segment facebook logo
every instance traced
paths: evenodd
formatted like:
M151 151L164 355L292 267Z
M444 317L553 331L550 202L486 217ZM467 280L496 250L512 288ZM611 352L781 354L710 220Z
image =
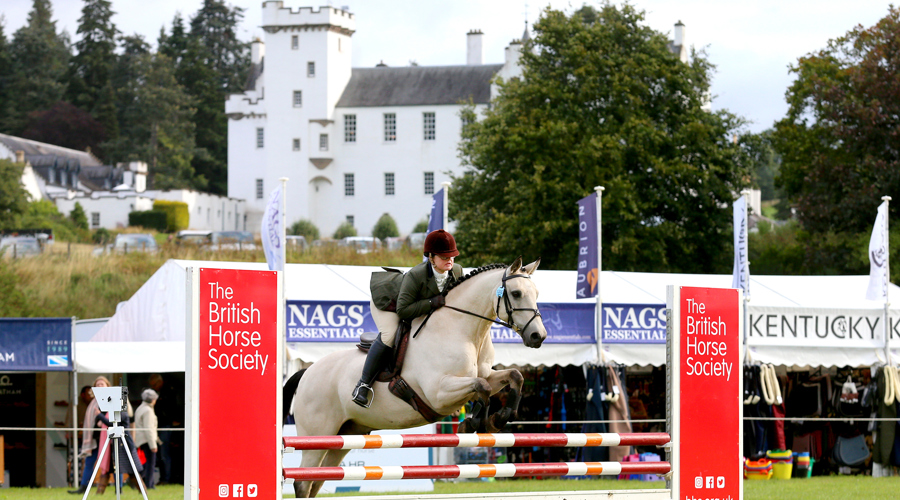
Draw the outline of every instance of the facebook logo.
M237 498L242 498L244 495L244 485L242 484L233 484L232 487L232 497Z

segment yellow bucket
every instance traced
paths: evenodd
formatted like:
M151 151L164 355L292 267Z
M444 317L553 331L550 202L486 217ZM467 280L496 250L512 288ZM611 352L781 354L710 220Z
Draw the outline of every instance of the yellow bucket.
M776 479L790 479L791 477L793 465L792 463L776 462L773 465L773 477Z

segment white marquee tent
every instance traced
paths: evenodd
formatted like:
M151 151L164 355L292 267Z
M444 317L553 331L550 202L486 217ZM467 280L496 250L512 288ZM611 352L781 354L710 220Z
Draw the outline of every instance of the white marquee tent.
M868 276L751 276L749 311L752 328L748 342L751 360L791 366L866 366L885 360L879 320L883 313L883 304L864 299ZM175 372L184 370L186 268L195 267L266 270L264 263L169 260L87 341L77 341L75 351L76 369L80 372ZM633 365L662 365L665 361L665 344L602 344L546 344L539 349L529 349L520 344L495 344L498 365L577 365L601 360ZM343 301L369 301L368 278L377 267L289 264L286 268L285 297L290 300ZM604 271L600 277L603 303L665 305L666 285L714 287L730 287L731 275L684 275ZM595 299L577 299L575 295L576 271L537 271L534 276L542 303L595 303ZM348 348L353 344L333 342L299 342L288 344L291 358L312 362L335 350ZM900 310L890 310L894 329L892 354L900 361ZM900 287L891 284L891 297L900 297Z

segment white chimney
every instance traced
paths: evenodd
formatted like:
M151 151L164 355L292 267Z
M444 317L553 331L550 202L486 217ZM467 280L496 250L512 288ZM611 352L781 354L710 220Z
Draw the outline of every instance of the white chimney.
M483 34L481 30L472 30L467 33L467 65L483 65L483 49L482 42Z
M680 20L675 24L674 37L674 44L676 47L685 46L685 26Z
M251 64L259 64L264 56L265 54L265 46L264 42L257 37L251 43Z

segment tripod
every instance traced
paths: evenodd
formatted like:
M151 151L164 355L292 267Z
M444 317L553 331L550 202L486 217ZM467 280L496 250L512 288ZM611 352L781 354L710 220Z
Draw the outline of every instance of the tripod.
M101 466L104 456L110 444L114 440L118 440L113 446L113 453L115 468L115 477L116 499L120 500L121 494L121 473L119 465L119 448L118 443L122 443L127 457L131 465L132 471L136 474L136 466L126 439L125 438L125 429L119 425L120 415L120 411L112 411L110 422L112 424L107 431L107 438L102 447L87 487L84 493L83 500L86 500L91 490L91 487ZM141 477L136 477L137 481L144 500L148 500Z

